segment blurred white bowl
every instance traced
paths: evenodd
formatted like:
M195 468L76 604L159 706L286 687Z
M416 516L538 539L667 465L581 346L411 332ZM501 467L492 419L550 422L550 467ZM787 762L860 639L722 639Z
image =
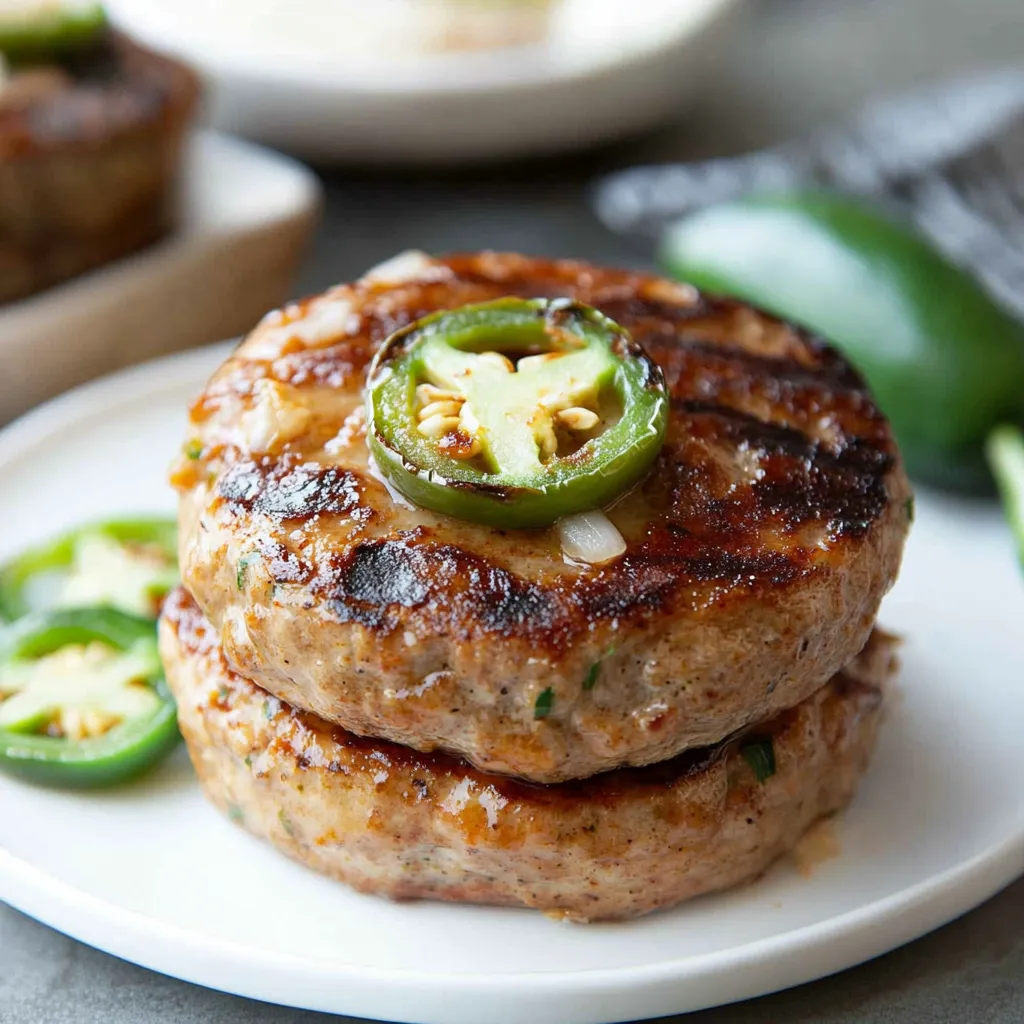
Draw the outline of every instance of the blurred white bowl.
M209 80L209 115L214 124L315 160L446 164L577 148L653 125L692 100L708 77L743 0L562 0L544 43L480 52L416 53L354 46L343 29L353 0L175 0L108 0L115 19L128 31L191 62Z
M62 390L101 374L175 350L247 332L263 314L289 297L293 276L317 216L320 188L314 174L290 159L249 143L201 131L189 141L183 169L180 225L164 242L22 300L0 306L0 424Z

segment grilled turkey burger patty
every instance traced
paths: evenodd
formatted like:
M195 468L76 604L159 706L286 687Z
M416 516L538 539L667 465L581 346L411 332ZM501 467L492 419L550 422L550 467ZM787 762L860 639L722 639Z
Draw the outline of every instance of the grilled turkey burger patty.
M410 254L350 284L268 315L216 373L192 410L185 453L173 476L181 495L181 553L184 581L219 633L229 665L281 699L362 734L462 755L481 768L546 782L585 777L620 765L652 763L718 740L806 699L863 648L882 598L896 575L910 515L910 493L889 427L858 375L836 351L804 332L736 302L702 296L689 287L648 275L570 262L485 253L436 259ZM367 363L389 333L433 311L507 296L572 297L596 307L627 329L663 369L672 404L666 442L648 479L608 510L627 542L625 554L600 569L565 563L556 530L499 530L449 518L396 501L368 465L362 397Z
M399 898L424 898L526 906L582 921L631 917L754 878L794 845L814 820L847 804L870 757L880 714L881 686L893 668L892 641L876 632L861 656L804 702L756 729L761 745L770 737L777 772L760 782L738 739L654 766L618 770L584 781L543 787L481 772L448 755L420 753L388 742L359 738L310 714L291 709L233 672L222 656L216 633L181 589L166 602L161 628L161 648L189 752L208 798L234 820L293 857L364 892Z

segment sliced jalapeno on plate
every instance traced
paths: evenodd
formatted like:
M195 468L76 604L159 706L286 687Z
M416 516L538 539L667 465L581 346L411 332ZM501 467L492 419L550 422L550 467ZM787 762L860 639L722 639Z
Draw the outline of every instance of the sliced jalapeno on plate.
M155 618L163 597L177 583L176 546L176 525L171 520L155 519L116 520L83 526L28 551L0 567L0 618L15 619L29 612L53 606L110 606L132 614Z
M0 634L0 769L43 784L78 788L113 784L139 774L167 754L178 741L175 703L167 686L159 658L153 621L108 608L55 609L23 617Z
M662 372L625 330L596 310L575 301L509 298L431 315L395 333L385 342L370 368L367 396L368 440L380 472L397 490L418 505L462 519L509 528L545 526L568 514L605 507L648 472L662 445L668 418L668 400Z

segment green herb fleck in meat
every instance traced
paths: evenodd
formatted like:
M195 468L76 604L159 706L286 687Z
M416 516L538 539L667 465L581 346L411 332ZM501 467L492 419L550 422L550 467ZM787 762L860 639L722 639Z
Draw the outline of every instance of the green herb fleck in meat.
M534 716L536 720L544 719L549 716L552 710L554 701L554 692L550 687L542 691L537 698L535 703Z
M776 773L776 763L772 737L756 736L748 739L741 745L741 753L760 783L764 782Z

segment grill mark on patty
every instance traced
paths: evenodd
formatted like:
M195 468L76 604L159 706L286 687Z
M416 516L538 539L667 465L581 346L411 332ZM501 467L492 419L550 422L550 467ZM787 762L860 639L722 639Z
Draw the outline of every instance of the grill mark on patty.
M757 464L759 477L744 487L737 487L726 498L710 500L697 508L712 530L721 531L727 521L734 538L739 528L753 542L766 514L793 528L816 521L829 523L835 535L861 536L884 511L889 501L884 478L895 466L894 454L860 438L841 434L835 447L826 446L791 427L763 421L747 412L706 402L690 400L673 400L672 407L678 418L661 461L661 474L673 496L669 507L685 522L685 507L694 490L695 477L710 471L686 452L695 439L729 447Z
M390 630L397 626L396 608L418 608L427 602L430 596L426 567L420 553L414 549L410 552L405 541L393 542L372 542L357 544L343 556L331 559L322 567L313 588L326 599L326 607L339 621L358 623L371 629Z
M785 584L797 578L807 566L807 559L747 545L742 541L731 549L677 529L660 526L653 529L647 539L626 554L614 570L596 578L593 585L585 589L584 613L597 618L626 618L637 610L658 611L672 603L682 577L692 584L715 584L735 590L752 590L759 586Z
M845 452L834 461L820 460L807 473L804 466L791 459L768 459L765 474L754 493L754 499L759 509L779 518L792 530L813 521L827 522L834 536L859 537L864 536L886 507L888 498L884 483L877 474L856 465L860 453L856 446L851 446L848 460Z
M712 316L729 306L729 301L697 293L693 302L686 305L671 303L635 292L627 292L621 289L614 289L611 294L602 297L602 310L612 319L621 324L641 324L646 321L665 324L672 324L673 328ZM650 338L650 331L642 332Z
M812 350L813 362L790 355L767 356L747 350L739 342L728 339L717 341L684 332L660 332L642 337L644 346L662 367L671 390L686 375L698 370L719 381L742 382L762 386L768 379L787 385L792 389L808 388L820 391L825 388L866 393L867 389L863 380L849 363L820 359Z
M685 399L673 397L671 401L671 410L680 415L685 414L691 419L698 416L715 417L723 422L707 423L703 428L704 433L746 444L766 453L783 454L806 459L817 455L817 448L804 433L786 425L764 421L743 410L694 399ZM695 432L691 423L677 432L685 436L692 436Z
M330 612L343 621L353 621L374 629L392 630L398 626L400 609L417 611L434 623L444 623L449 631L465 637L487 632L511 636L548 636L565 617L553 592L457 547L405 538L398 540L377 540L358 543L343 555L329 559L314 584Z
M361 502L363 482L359 474L336 467L325 467L313 462L300 463L292 458L284 457L276 461L266 458L258 462L248 460L229 465L218 484L219 496L235 514L257 512L276 520L305 521L323 514L348 514L352 518L364 520L373 514L373 510Z
M291 752L301 769L320 767L330 772L362 773L378 780L382 771L411 775L410 801L428 800L440 781L465 778L481 790L490 790L507 801L554 805L586 801L598 804L644 790L661 791L678 783L689 783L721 762L742 741L742 734L731 736L714 746L692 749L655 765L622 767L585 779L546 785L480 771L456 756L440 752L421 752L385 740L355 735L316 716L269 698L272 724L276 735L270 745L276 757ZM212 629L185 588L176 588L164 603L163 618L172 629L184 654L214 659L216 674L223 674L233 692L217 700L228 712L246 698L267 696L256 685L233 672L227 664ZM840 672L825 685L842 700L856 700L864 712L877 707L883 697L880 685ZM788 729L799 728L800 708L783 712L767 722L756 725L756 732L783 741ZM318 736L329 735L345 759L326 761ZM869 640L865 652L872 650L874 644L887 644L885 637L876 633Z
M539 649L558 651L598 623L639 619L673 608L687 590L680 584L683 579L692 587L714 583L712 599L721 600L724 589L737 593L793 581L807 569L808 559L757 548L729 550L690 534L676 536L666 529L659 529L629 552L611 570L534 582L459 547L415 538L365 541L352 546L345 554L329 558L310 585L334 617L385 633L418 624L428 631L468 640L494 635L525 640Z

